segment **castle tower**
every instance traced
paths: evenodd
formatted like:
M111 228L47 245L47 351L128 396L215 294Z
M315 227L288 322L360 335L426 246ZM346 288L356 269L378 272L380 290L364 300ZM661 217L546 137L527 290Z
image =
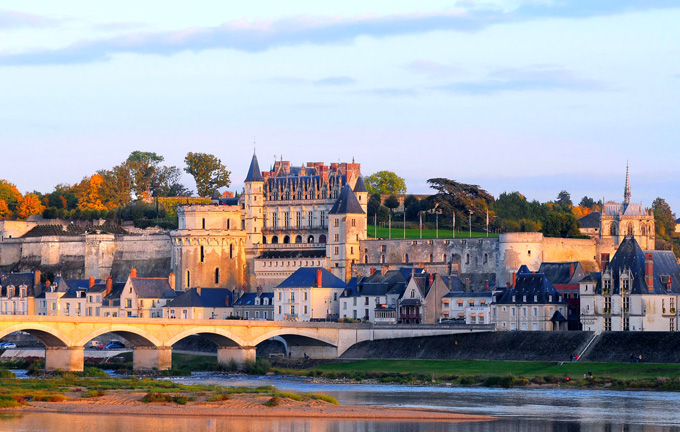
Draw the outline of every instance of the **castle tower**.
M329 240L327 244L327 255L333 274L344 280L349 280L352 275L352 265L359 262L360 256L360 250L359 241L366 239L366 213L350 186L346 183L337 200L329 212Z
M367 213L368 194L368 190L366 188L364 183L363 176L359 176L354 187L353 191L359 202L363 211Z
M264 202L264 190L263 192L264 179L260 170L256 155L254 152L251 162L245 181L245 189L243 199L244 208L243 217L243 227L246 232L246 255L251 256L256 255L258 251L258 245L262 243L262 230L264 222L263 206Z

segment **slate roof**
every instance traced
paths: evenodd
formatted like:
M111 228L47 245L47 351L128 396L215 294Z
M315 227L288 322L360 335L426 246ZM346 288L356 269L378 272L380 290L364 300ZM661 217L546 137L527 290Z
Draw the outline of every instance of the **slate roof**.
M126 284L125 282L114 282L112 288L111 292L103 299L102 306L120 306L120 297Z
M166 305L166 307L173 308L198 307L211 308L229 307L233 302L233 292L225 288L201 288L200 291L196 288L192 288L180 294Z
M594 211L589 214L579 219L580 227L588 229L599 229L600 225L601 213L598 211Z
M558 262L560 263L543 262L539 268L538 273L544 273L553 285L562 285L577 284L585 275L583 268L579 261L574 262ZM573 264L574 271L573 275L569 275Z
M2 295L6 295L7 291L6 290L9 285L19 288L18 287L24 284L27 288L26 296L35 296L40 294L41 290L41 284L34 286L34 273L30 272L31 273L15 273L5 274L4 278L0 284L2 287Z
M349 184L345 184L338 198L333 206L329 212L329 214L366 214L363 210L354 193L350 187Z
M680 267L672 251L643 251L634 237L627 237L621 243L617 251L603 274L610 273L612 278L612 294L620 294L620 274L625 270L630 270L633 276L629 294L653 294L680 293ZM653 262L653 291L648 290L645 279L645 253L651 253ZM595 289L598 294L602 294L602 277L600 277Z
M495 303L502 304L563 304L565 303L562 297L543 273L530 273L522 272L517 274L515 286L497 293ZM515 297L513 302L513 296Z
M72 289L85 289L89 288L89 279L76 279L72 280L65 280L65 282L71 290ZM99 284L103 282L101 279L95 279L95 284Z
M443 296L446 298L457 298L461 297L468 298L491 298L493 294L491 291L487 292L473 292L457 291L453 291Z
M258 293L253 293L245 293L234 302L234 306L269 306L273 306L273 301L274 293ZM260 300L260 304L258 305L255 302L258 297ZM265 299L269 300L265 305L263 301Z
M177 293L170 286L167 278L131 278L130 281L139 298L173 298L177 296Z
M324 268L316 267L310 267L308 268L300 268L277 286L277 288L299 288L316 287L317 270L320 269L322 273L322 288L346 288L347 285L340 279Z
M260 170L257 158L255 154L253 155L250 166L246 177L245 182L253 182L255 181L263 183L264 179Z
M234 206L240 205L239 204L239 198L219 198L219 205Z
M412 268L404 267L397 270L390 270L383 274L376 272L372 275L362 278L356 282L357 286L357 295L380 296L387 295L394 295L401 296L405 290L411 276ZM415 269L415 274L419 274L425 271L422 269Z
M364 179L363 181L363 176L359 176L356 181L355 186L353 190L355 193L362 192L368 192L367 188L365 186Z

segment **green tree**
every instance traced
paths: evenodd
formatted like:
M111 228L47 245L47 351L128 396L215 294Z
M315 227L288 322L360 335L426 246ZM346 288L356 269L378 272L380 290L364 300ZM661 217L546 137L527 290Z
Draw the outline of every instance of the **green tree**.
M407 188L406 187L405 180L393 172L389 171L380 171L365 178L365 185L370 194L401 194L406 193Z
M196 183L197 191L198 195L202 197L210 196L213 192L217 188L230 186L230 173L220 159L211 154L188 152L184 160L186 164L184 171L193 176Z
M595 200L593 198L586 196L584 196L579 203L579 206L586 207L592 209L593 209L596 204Z
M405 197L404 204L406 215L407 220L414 221L418 220L418 214L421 210L420 200L416 197L412 195L407 195L409 196Z
M572 213L560 212L551 212L544 220L541 231L547 237L577 238L581 236L579 229L580 225L578 221Z
M400 204L398 199L395 195L391 195L385 200L384 205L386 207L392 212L397 208L398 208Z
M134 182L129 166L126 161L108 170L101 170L97 172L104 180L101 186L101 191L102 199L108 209L125 206L130 203Z
M371 195L367 204L367 215L369 219L368 223L372 223L374 216L378 213L381 206L381 199L379 193Z
M486 212L490 205L494 201L494 197L477 185L473 185L461 183L445 178L434 178L427 180L431 188L435 189L437 193L427 198L425 205L421 205L422 209L439 213L439 220L451 220L453 210L460 216L461 214L465 220L469 216L469 212L472 211L472 219L473 225L485 226L486 222ZM493 213L490 211L490 220L493 220Z
M152 185L156 176L159 164L164 161L164 157L152 152L133 151L129 156L126 161L128 167L133 181L133 189L138 199L147 199L151 197L152 191Z
M157 197L165 197L188 196L192 196L192 191L187 189L185 186L180 183L181 171L179 168L172 166L171 167L163 166L157 168L156 173L152 182L152 193Z
M563 207L569 207L573 205L570 194L565 190L561 190L563 191L560 191L555 202L557 204L558 204Z
M530 209L529 204L524 196L518 192L510 192L512 193L502 192L493 204L493 209L497 217L501 219L508 219L517 220L523 218L530 218Z
M662 198L658 197L653 201L652 208L654 212L656 235L663 238L667 239L671 237L675 231L675 222L676 218L674 213L673 213L669 204Z

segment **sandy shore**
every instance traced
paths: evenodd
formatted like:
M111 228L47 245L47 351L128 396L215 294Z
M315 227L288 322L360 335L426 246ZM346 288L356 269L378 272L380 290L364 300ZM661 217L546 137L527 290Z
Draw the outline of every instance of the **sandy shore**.
M492 417L462 414L444 411L427 409L345 406L340 406L317 400L304 401L284 400L278 406L268 407L263 404L271 398L265 396L245 395L232 396L229 400L216 402L190 401L185 406L172 403L144 403L139 401L145 393L113 392L102 397L61 402L32 402L27 406L0 410L3 413L52 412L63 413L123 415L166 415L214 417L303 418L346 419L397 420L464 422L489 421L496 419Z

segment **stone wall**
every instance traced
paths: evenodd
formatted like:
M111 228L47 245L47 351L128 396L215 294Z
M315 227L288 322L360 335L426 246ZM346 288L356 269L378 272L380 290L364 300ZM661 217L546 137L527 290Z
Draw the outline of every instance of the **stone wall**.
M91 277L101 278L112 276L117 281L124 281L132 267L137 268L139 276L148 277L166 277L170 271L171 244L169 234L129 235L98 234L93 235L36 237L13 239L4 239L0 244L0 267L7 271L31 272L37 269L45 273L60 274L67 278L77 279Z

